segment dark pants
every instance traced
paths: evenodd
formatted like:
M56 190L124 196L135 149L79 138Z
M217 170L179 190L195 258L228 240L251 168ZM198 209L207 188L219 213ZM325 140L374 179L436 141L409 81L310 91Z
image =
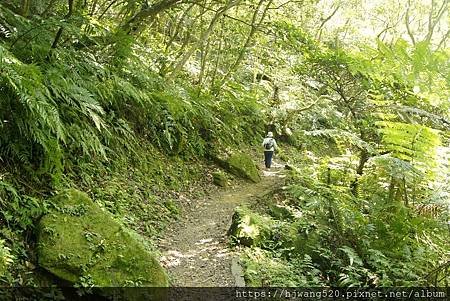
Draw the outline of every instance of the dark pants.
M264 151L265 160L265 164L266 168L270 168L272 163L273 151Z

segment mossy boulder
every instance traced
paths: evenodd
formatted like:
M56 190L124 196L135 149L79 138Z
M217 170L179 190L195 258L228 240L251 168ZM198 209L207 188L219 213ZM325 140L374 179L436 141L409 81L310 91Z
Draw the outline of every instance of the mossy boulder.
M226 187L228 182L228 180L227 175L222 172L218 171L212 173L213 179L213 183L218 186L222 187Z
M137 234L128 230L114 220L110 214L104 211L84 193L76 190L67 190L50 200L56 207L41 219L37 228L38 243L37 250L39 265L58 277L71 283L86 284L98 287L116 287L135 286L168 287L167 275L153 254Z
M250 247L251 246L261 246L265 240L270 238L271 234L271 230L273 222L269 217L262 216L256 213L252 212L246 207L238 207L233 215L232 219L232 223L228 231L228 235L232 237L233 242L242 245Z
M233 174L239 177L248 179L256 183L261 182L261 177L258 169L256 165L250 156L246 154L242 153L234 153L226 160L227 166L229 171Z

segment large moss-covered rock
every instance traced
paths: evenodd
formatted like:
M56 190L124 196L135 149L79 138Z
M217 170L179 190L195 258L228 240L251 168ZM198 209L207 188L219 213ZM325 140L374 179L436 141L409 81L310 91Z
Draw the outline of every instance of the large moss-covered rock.
M246 154L242 153L233 153L227 160L227 165L230 172L237 176L248 179L256 183L261 181L261 177L258 169L256 165L250 156Z
M168 287L168 277L154 256L137 234L126 229L113 219L109 213L105 212L89 198L86 194L76 190L68 190L51 199L56 208L42 218L38 226L38 259L39 265L58 277L69 282L102 287L147 286Z
M257 213L251 212L248 208L244 207L238 207L233 215L232 219L232 223L228 231L228 235L232 236L233 241L238 244L246 246L258 246L262 245L265 240L270 238L271 234L271 227L274 221L265 216L258 215Z

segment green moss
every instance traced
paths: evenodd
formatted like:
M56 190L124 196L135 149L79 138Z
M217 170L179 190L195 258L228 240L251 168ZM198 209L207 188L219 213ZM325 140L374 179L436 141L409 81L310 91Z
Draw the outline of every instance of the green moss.
M227 163L230 172L237 176L248 179L256 183L261 181L261 177L257 167L252 159L249 155L242 153L235 153L228 158Z
M164 201L164 205L172 214L177 215L179 214L180 210L176 203L171 199L169 199Z
M299 219L293 222L288 220L277 223L277 227L272 227L272 240L279 247L287 250L298 255L310 254L321 245L320 235L315 226L305 225L305 220Z
M213 179L213 183L218 186L222 187L226 187L227 185L228 179L226 175L222 172L218 171L213 173L212 172Z
M256 247L246 249L244 254L241 257L244 267L244 274L245 282L247 287L276 286L283 287L306 286L307 282L307 278L303 274L302 268L300 268L297 261L292 262L283 258L277 257L273 251L266 250Z
M228 234L232 236L233 241L239 244L246 246L258 246L260 245L271 236L271 230L273 222L270 218L263 216L257 214L252 212L248 209L244 207L237 207L232 218L232 223L228 232Z
M294 217L292 213L289 209L290 208L282 206L275 204L270 204L269 207L269 211L270 215L276 219L281 220L293 220Z
M56 208L41 219L38 228L38 261L41 266L60 278L76 284L80 279L88 277L96 287L123 287L130 283L137 283L141 286L168 286L167 276L155 257L141 241L135 235L115 221L109 213L105 212L90 199L86 194L76 190L68 190L51 199ZM75 214L72 208L84 208Z

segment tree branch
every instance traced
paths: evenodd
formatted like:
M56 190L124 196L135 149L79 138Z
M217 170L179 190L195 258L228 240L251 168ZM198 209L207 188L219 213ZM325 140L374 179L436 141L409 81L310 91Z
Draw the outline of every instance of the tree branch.
M271 8L268 9L272 10L276 10L281 8L286 5L290 3L297 3L302 4L305 2L301 0L300 1L290 0L287 1L275 7Z
M432 6L429 15L429 17L428 32L426 36L426 41L430 42L434 33L435 28L444 14L447 9L448 0L443 0L442 4L439 9L435 18L433 20L433 15L435 4L435 0L432 1Z
M103 19L103 17L106 13L117 1L118 0L113 0L104 10L99 16L98 19L99 21L102 17Z
M269 0L265 8L261 14L259 21L257 21L259 11L264 1L268 0L260 0L254 13L252 17L250 32L249 33L246 40L239 53L238 56L232 66L228 69L226 74L223 77L219 86L220 88L224 84L226 80L230 75L237 67L243 59L245 52L250 45L252 39L258 28L264 20L268 10L273 1L274 0Z
M339 3L331 14L324 19L323 20L320 25L315 39L320 40L323 28L326 23L336 14L340 7L340 3Z
M445 44L447 40L450 35L450 29L448 30L447 30L446 34L443 36L436 49L437 50L439 50L444 44L445 46Z
M198 47L208 39L214 28L216 24L223 15L230 9L235 6L239 4L241 0L229 0L226 5L220 8L217 12L213 17L206 31L202 34L197 43L188 49L178 62L173 69L172 73L176 73L181 70L181 69L192 55Z
M224 14L223 16L230 19L241 23L250 27L254 26L256 26L252 24L247 22L247 21L231 16L227 14ZM217 13L217 10L216 10L212 8L207 7L199 3L192 2L192 4L196 4L204 9L212 12Z
M63 26L61 26L58 30L54 40L51 46L51 49L53 49L57 48L58 43L62 35L63 31ZM74 0L68 0L68 12L65 16L64 19L66 20L70 18L72 16L73 12L73 8Z
M414 36L410 27L410 14L409 16L411 4L411 0L408 0L408 3L405 16L405 23L407 31L408 34L411 40L413 45L417 44L415 39Z
M183 0L160 0L160 1L148 7L143 8L136 14L131 18L124 24L122 25L120 29L127 34L136 33L138 32L141 25L146 19L152 19L162 12L179 4L183 3Z

